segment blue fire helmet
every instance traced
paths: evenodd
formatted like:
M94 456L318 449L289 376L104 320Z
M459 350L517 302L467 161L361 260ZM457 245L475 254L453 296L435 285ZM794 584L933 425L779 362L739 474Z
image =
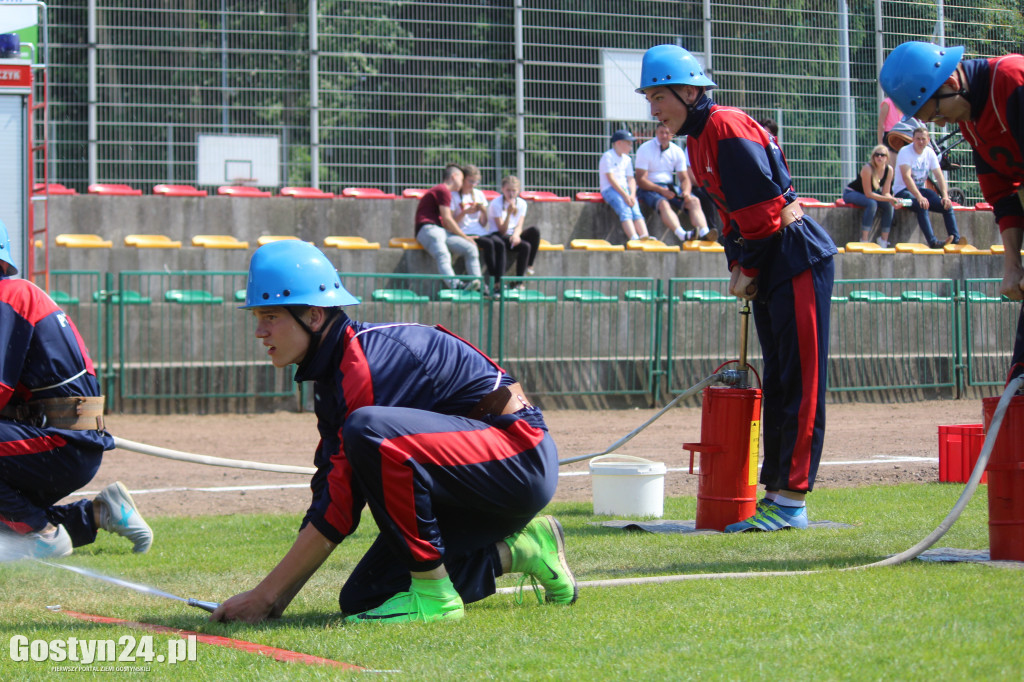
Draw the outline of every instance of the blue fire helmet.
M625 129L621 129L614 132L611 138L611 142L613 145L617 142L621 140L627 140L631 142L635 140L635 138L629 130Z
M645 90L653 87L677 84L697 86L709 89L716 87L715 83L705 74L703 68L695 57L687 49L674 45L659 45L646 50L642 62L640 87L635 90L642 95Z
M6 227L2 221L0 221L0 260L8 265L7 274L9 276L17 275L19 271L13 260L9 236Z
M321 251L308 242L297 240L281 240L262 245L252 256L249 268L245 304L241 309L264 307L301 305L325 307L355 305L360 302L344 288L335 268Z
M930 43L913 41L904 43L896 47L885 60L879 76L879 81L882 88L904 115L903 120L915 117L926 101L930 99L956 69L966 49L961 46L944 48Z

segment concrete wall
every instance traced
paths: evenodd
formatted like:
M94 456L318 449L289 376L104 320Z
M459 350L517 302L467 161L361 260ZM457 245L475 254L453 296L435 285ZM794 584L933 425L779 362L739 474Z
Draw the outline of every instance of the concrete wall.
M258 199L222 197L186 198L155 196L132 197L77 195L49 198L50 269L129 270L245 270L260 235L294 235L320 245L329 235L355 235L381 243L380 251L342 251L324 248L342 272L436 272L426 253L387 248L389 238L412 235L416 200L296 199L278 197ZM543 253L538 259L537 275L567 276L723 277L727 275L722 255L684 252L678 254L608 253L568 251ZM845 254L836 260L836 278L948 278L1001 277L1001 256L951 255L934 256ZM561 203L530 203L526 223L537 226L545 240L568 246L573 238L603 238L621 244L625 237L611 209L603 204L573 201ZM860 239L860 208L810 207L806 212L823 225L839 245ZM959 230L973 244L983 248L1000 242L992 212L957 211ZM72 249L54 246L55 236L64 233L97 233L115 244L113 249ZM158 233L183 242L182 249L141 249L123 246L124 236L135 233ZM191 237L200 234L229 234L250 243L249 250L218 250L191 246ZM923 241L912 212L900 210L896 214L890 241ZM671 245L678 241L655 216L650 221L651 232ZM933 225L940 236L944 235L941 216L933 213Z

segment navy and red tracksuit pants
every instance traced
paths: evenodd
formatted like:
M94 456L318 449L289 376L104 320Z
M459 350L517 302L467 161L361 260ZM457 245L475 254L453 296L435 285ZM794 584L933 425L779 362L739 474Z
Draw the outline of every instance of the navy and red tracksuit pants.
M67 440L60 431L40 428L0 418L0 522L18 534L40 531L49 523L64 526L75 547L93 543L97 534L97 527L93 518L93 500L80 500L72 504L55 506L56 502L80 489L92 480L100 466L104 450L102 445Z
M425 571L444 565L464 602L470 603L495 593L495 578L503 573L496 543L525 527L550 500L556 489L558 472L557 451L538 408L527 408L510 415L490 416L477 420L408 408L371 406L360 408L347 417L342 433L346 457L352 468L353 482L363 493L381 533L353 571L340 592L339 603L343 613L357 613L373 608L410 587L410 571Z
M1008 379L1012 379L1024 372L1024 303L1022 303L1017 325L1016 336L1011 358L1009 375Z
M828 355L830 310L834 268L832 259L828 258L780 284L763 299L755 299L753 309L755 322L764 362L762 388L764 453L760 481L768 489L803 493L812 490L821 456L825 427L825 398Z

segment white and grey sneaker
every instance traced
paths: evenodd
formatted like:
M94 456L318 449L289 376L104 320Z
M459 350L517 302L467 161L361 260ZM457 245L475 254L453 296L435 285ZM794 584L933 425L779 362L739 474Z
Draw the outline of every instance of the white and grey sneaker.
M41 559L66 557L73 553L72 540L62 525L57 525L55 533L47 534L40 532L31 533L24 536L26 543L26 554L32 558Z
M126 487L121 482L115 482L103 489L96 498L94 502L100 504L99 518L101 527L105 530L125 537L133 542L133 553L144 553L149 550L153 540L153 532L146 522L139 513Z

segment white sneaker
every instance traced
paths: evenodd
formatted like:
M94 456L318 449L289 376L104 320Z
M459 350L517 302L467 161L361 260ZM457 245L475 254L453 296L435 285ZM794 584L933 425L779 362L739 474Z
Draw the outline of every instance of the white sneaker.
M46 535L40 532L28 534L24 537L26 541L26 554L33 558L41 559L66 557L73 553L72 542L67 532L62 525L57 525L55 534Z
M139 513L128 491L122 483L116 482L109 485L100 492L94 503L100 503L100 526L105 530L125 537L133 542L133 553L144 553L149 550L153 540L153 533L151 529Z
M535 269L532 267L528 267L525 272L525 274L529 276L533 276L535 273Z
M890 247L888 241L884 240L884 239L880 237L876 239L876 243L881 247L886 248Z

